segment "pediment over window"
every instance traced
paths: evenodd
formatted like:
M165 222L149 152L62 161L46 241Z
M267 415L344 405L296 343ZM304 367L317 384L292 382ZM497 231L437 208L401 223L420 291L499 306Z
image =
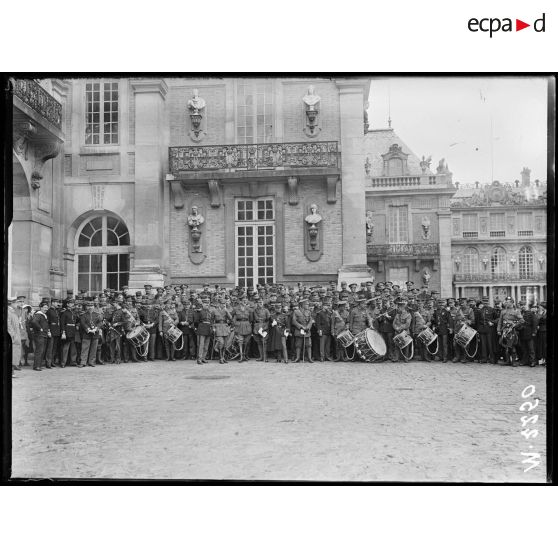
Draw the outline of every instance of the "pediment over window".
M404 152L400 146L396 143L391 145L387 153L382 155L383 163L383 176L404 176L409 174L408 170L407 161L409 154Z

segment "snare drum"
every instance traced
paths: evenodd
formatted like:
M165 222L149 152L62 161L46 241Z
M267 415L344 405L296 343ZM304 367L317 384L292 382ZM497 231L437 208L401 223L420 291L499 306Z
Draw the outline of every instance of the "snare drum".
M174 325L172 325L165 333L165 337L169 342L174 343L179 340L183 333L179 328Z
M133 344L135 348L140 348L149 341L149 333L145 327L141 325L138 325L126 334L127 339Z
M436 340L438 336L435 332L430 329L431 328L426 327L425 329L420 332L417 336L417 339L421 341L425 346L428 346Z
M404 330L404 331L393 337L394 344L401 350L408 346L412 342L412 338L407 331Z
M383 338L379 332L372 328L368 328L358 333L354 338L354 343L357 354L366 362L374 362L384 357L387 351L387 347Z
M351 330L345 330L343 331L337 335L337 339L339 343L340 343L342 347L346 348L353 344L355 337L350 331Z
M465 324L464 324L462 328L455 334L455 340L461 347L466 348L469 343L473 340L477 333L477 331Z

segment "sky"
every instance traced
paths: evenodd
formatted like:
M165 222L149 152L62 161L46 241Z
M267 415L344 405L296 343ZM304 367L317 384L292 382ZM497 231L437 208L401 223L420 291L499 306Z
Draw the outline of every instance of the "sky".
M445 158L455 182L465 183L501 181L510 182L521 178L520 173L525 166L531 169L531 179L546 180L547 164L547 83L545 78L513 78L505 77L483 78L453 77L372 79L368 109L370 129L388 127L388 116L391 112L391 124L395 131L419 158L432 156L431 168L434 172L440 159Z

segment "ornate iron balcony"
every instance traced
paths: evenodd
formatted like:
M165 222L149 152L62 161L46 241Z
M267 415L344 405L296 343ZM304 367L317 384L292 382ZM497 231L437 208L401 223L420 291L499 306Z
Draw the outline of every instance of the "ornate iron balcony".
M468 282L472 283L479 282L490 283L496 281L546 281L546 272L526 272L504 273L488 273L472 273L468 274L464 273L458 273L454 274L454 282Z
M339 161L338 142L334 141L321 142L279 143L255 144L242 144L174 147L169 147L169 165L171 173L203 171L232 171L271 170L281 168L339 168Z
M14 94L32 109L45 118L58 129L61 129L62 113L62 105L57 101L35 81L30 79L15 79Z
M381 245L375 244L369 244L367 247L367 252L368 256L378 257L393 256L439 256L439 245L435 243L426 243L424 244L385 244Z

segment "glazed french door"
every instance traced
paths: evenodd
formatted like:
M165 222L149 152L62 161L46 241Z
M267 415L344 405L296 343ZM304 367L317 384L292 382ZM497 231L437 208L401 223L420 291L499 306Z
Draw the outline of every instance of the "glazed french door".
M275 282L275 220L273 199L264 198L262 199L236 200L236 211L235 233L236 241L236 282L238 286L252 288L260 284L266 284Z

